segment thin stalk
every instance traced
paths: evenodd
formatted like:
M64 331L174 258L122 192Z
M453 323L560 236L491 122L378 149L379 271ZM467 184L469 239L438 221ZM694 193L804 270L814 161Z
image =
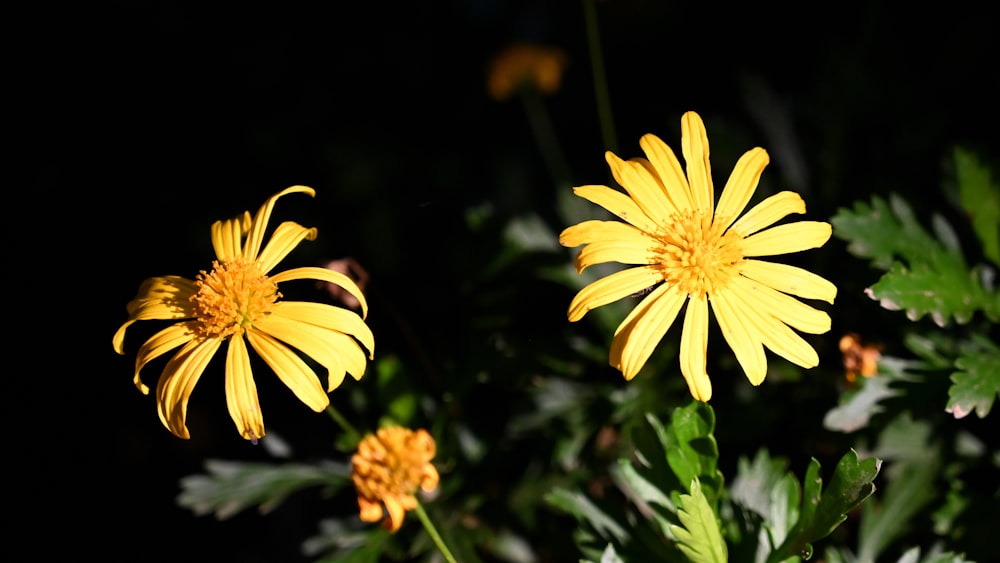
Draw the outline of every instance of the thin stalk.
M348 434L352 436L352 441L356 442L360 441L361 437L360 433L353 427L342 414L331 405L326 406L326 411L331 418Z
M428 534L440 552L448 563L458 563L452 554L423 508L422 504L418 501L414 510Z
M596 0L583 0L586 30L590 55L598 113L605 149L614 152L618 150L610 99L604 65L597 18Z

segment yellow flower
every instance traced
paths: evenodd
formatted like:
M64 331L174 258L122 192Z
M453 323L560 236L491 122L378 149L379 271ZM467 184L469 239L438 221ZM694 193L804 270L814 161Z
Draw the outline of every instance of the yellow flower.
M426 492L432 492L438 485L439 475L436 469L430 462L436 454L436 443L429 433L422 429L414 431L399 427L386 427L378 430L376 434L368 434L362 439L352 460L352 479L357 491L361 520L368 522L382 521L384 527L394 533L401 527L406 511L417 508L417 499L413 496L419 488ZM383 520L383 504L387 513Z
M741 156L715 206L706 130L698 113L688 112L682 118L682 151L686 164L686 175L672 150L656 136L647 133L639 142L647 157L624 161L608 151L605 156L615 178L628 194L600 185L575 187L575 194L598 205L627 222L589 220L563 230L559 242L568 247L585 245L575 260L578 273L592 265L611 261L641 266L621 270L584 287L571 302L568 313L569 321L579 321L588 310L637 294L646 295L617 328L610 351L610 362L629 381L639 372L686 302L680 349L680 368L693 397L708 402L713 390L706 370L709 306L714 313L723 334L752 385L759 385L765 378L767 367L764 347L805 368L816 367L819 359L814 349L789 327L817 335L830 330L830 317L791 296L833 302L837 288L828 281L801 268L753 259L821 247L833 232L828 222L801 221L767 228L791 213L805 214L805 204L798 194L786 190L766 198L741 217L770 158L762 148L754 148Z
M487 78L487 90L494 99L501 101L508 99L518 88L525 84L531 85L543 94L553 94L559 89L563 72L567 64L567 56L562 49L530 44L514 44L497 54L491 62Z
M279 224L265 246L264 235L275 201L290 193L316 194L312 188L294 185L269 198L252 218L248 211L240 217L213 223L211 232L216 258L210 272L202 271L195 281L175 275L147 279L127 307L129 318L114 335L113 346L122 355L126 329L136 321L153 319L180 321L156 333L143 344L137 354L133 382L146 395L150 390L140 379L140 370L150 361L180 346L165 366L156 389L159 418L170 431L181 438L190 438L185 419L189 398L205 368L221 345L228 341L225 368L225 388L229 412L241 436L253 442L266 435L247 348L247 342L301 401L318 413L329 405L328 393L341 384L347 372L359 380L366 368L366 355L358 340L372 353L375 338L361 316L349 310L324 304L281 300L277 285L291 280L314 279L341 285L358 299L364 316L368 308L363 294L349 277L325 268L300 267L271 275L271 270L303 240L314 240L317 231L290 221ZM289 345L308 356L327 369L327 386L325 391L312 368Z

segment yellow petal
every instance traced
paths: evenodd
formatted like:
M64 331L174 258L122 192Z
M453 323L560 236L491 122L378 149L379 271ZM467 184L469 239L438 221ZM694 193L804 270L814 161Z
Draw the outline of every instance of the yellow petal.
M306 186L292 186L272 196L263 204L254 217L247 236L246 244L243 249L243 257L248 260L255 261L262 247L264 235L271 214L276 201L282 196L293 193L305 193L312 197L315 195L315 190Z
M662 284L642 300L623 321L616 330L609 356L610 365L621 371L626 380L631 380L637 375L674 321L686 298L676 287Z
M315 372L292 350L264 332L254 329L250 329L245 332L249 343L271 368L283 383L295 394L297 398L316 412L320 412L329 405L329 399L321 385Z
M638 228L646 232L655 232L658 228L656 222L649 218L639 207L631 197L624 193L606 186L598 185L588 185L574 188L574 194L594 203Z
M251 217L249 212L245 212L242 216L230 219L216 221L211 228L211 237L214 250L218 259L224 261L230 261L242 256L242 240L249 230L251 223Z
M188 439L189 433L186 424L186 410L192 392L204 370L222 342L217 339L190 340L168 362L159 380L157 388L157 399L158 413L162 422L172 433L181 438Z
M642 231L631 225L617 221L587 220L564 229L559 237L559 241L562 246L571 248L586 244L609 239L633 239L638 236L648 236Z
M746 302L747 306L763 314L768 314L775 317L782 322L804 332L815 334L821 334L830 330L831 320L828 314L811 307L793 297L747 278L735 277L729 282L733 293Z
M697 113L690 111L682 115L682 151L686 164L687 176L691 194L691 199L697 210L712 213L714 204L714 192L709 155L709 144L706 131L703 122Z
M690 189L687 179L681 166L672 149L657 136L650 134L646 134L640 140L640 145L659 178L664 188L664 192L674 208L681 212L693 209L693 203L690 196Z
M806 299L820 299L832 304L837 294L837 287L827 280L804 269L784 264L749 259L742 262L740 266L740 273L744 276L780 291Z
M238 335L229 339L225 372L225 387L228 411L242 437L248 440L254 440L264 437L265 430L256 387L251 368L249 355L244 339Z
M272 313L291 319L321 327L352 336L360 341L369 352L369 358L373 358L374 344L374 339L372 331L364 322L359 315L347 309L326 304L292 301L278 301L272 307Z
M617 272L598 280L582 288L576 295L569 306L568 316L569 322L574 322L582 318L588 311L646 289L662 281L662 276L656 269L649 267L635 267Z
M344 274L326 268L314 267L300 267L275 274L269 278L276 284L288 281L302 279L314 279L331 283L339 286L346 290L358 300L362 309L362 318L366 318L368 307L364 294L352 279Z
M274 313L254 324L255 328L270 335L299 350L317 362L328 370L328 381L327 390L331 391L343 381L345 372L349 371L358 378L364 373L366 365L366 357L359 345L352 339L340 333L315 325L302 322Z
M743 154L735 166L720 197L715 215L719 224L725 229L733 223L751 199L757 187L761 174L769 162L769 156L763 148L755 148Z
M805 204L799 194L789 191L782 191L767 198L756 205L742 217L732 225L731 229L743 236L747 236L771 225L790 214L804 214L806 210Z
M665 225L668 218L677 212L667 197L658 177L637 160L624 161L609 151L606 155L606 160L615 178L629 194L643 212L647 216L659 225Z
M113 337L113 348L120 354L124 354L124 340L126 329L138 320L179 320L196 316L189 298L198 291L195 282L179 276L164 276L146 279L141 285L137 296L127 304L126 308L129 314L129 319L118 329Z
M378 522L383 519L384 512L381 502L372 502L360 496L358 499L360 519L365 522Z
M282 260L303 240L315 240L318 231L314 228L306 228L294 222L288 221L279 225L257 259L257 263L262 273L267 274Z
M710 301L713 311L725 338L752 385L758 385L764 380L767 370L767 363L763 346L759 339L755 338L753 330L740 309L733 304L734 291L722 291L714 294Z
M653 250L661 243L630 225L617 222L606 222L610 225L619 225L622 229L601 229L603 238L598 238L584 247L577 255L575 262L578 273L595 264L614 262L625 264L652 264L658 260Z
M685 316L679 354L681 371L694 398L703 402L709 401L712 395L712 388L710 379L707 373L708 306L707 300L698 298L689 298Z
M186 322L172 325L156 333L145 342L137 353L134 375L134 383L143 394L148 394L150 388L141 382L140 371L148 362L194 339L193 322Z
M807 249L818 248L828 241L832 233L831 224L823 222L802 221L793 223L776 226L747 237L743 243L743 256L748 257L776 255L798 252Z
M393 533L399 530L404 520L405 514L405 510L398 495L394 495L388 494L382 499L389 517L383 522L385 529Z

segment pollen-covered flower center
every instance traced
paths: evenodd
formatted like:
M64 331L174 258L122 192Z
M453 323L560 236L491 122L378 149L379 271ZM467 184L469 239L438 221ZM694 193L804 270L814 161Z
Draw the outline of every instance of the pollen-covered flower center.
M713 221L709 213L687 211L673 216L671 227L658 233L662 245L658 250L663 277L667 283L677 285L680 290L693 297L700 297L722 289L738 271L738 264L743 260L742 247L743 237L733 231L724 232L720 221Z
M214 261L212 272L201 271L197 279L198 292L191 298L193 303L202 336L224 338L234 334L242 334L244 329L265 315L269 309L281 296L275 283L262 273L256 263L242 260Z

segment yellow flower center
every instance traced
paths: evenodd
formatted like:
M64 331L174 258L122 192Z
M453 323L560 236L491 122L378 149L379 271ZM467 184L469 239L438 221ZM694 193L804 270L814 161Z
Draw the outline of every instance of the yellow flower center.
M191 298L200 326L200 336L215 338L225 338L234 334L242 335L246 326L251 325L261 317L268 314L268 310L281 296L275 283L262 273L256 263L244 260L214 261L212 272L201 271L197 279L198 292Z
M663 245L656 251L660 257L660 266L664 279L667 283L676 285L691 297L698 298L711 294L725 287L731 278L738 273L738 265L743 260L742 245L743 237L733 231L723 232L721 225L724 221L713 221L710 213L686 211L672 216L672 227L657 233Z

